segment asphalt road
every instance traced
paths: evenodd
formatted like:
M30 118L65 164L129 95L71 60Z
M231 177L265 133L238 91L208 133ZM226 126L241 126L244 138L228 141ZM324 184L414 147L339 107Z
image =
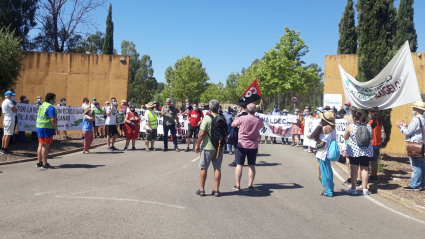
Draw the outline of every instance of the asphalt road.
M41 170L35 167L35 162L20 163L0 167L0 238L410 238L425 238L425 216L387 200L375 194L368 197L347 195L338 177L334 176L336 194L332 198L320 196L322 188L318 181L315 157L295 147L278 145L260 145L256 181L257 191L243 190L237 193L231 189L234 184L234 169L226 165L234 159L229 155L225 155L222 171L221 198L211 196L201 197L194 194L199 187L199 159L197 154L192 152L130 151L107 152L105 147L94 149L91 155L77 153L52 159L48 162L57 169ZM213 188L212 166L205 190L210 194ZM247 188L247 168L244 168L242 187ZM336 174L346 177L337 167ZM142 141L137 141L138 146L142 149ZM122 150L123 142L116 144ZM159 141L156 146L160 148L163 144Z

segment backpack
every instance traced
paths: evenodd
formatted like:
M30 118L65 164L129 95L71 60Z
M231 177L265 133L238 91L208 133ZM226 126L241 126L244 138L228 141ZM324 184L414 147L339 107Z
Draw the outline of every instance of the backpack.
M226 143L227 129L227 125L225 117L221 114L215 117L211 114L208 114L212 121L211 126L211 135L209 135L211 142L215 149L219 151L223 148Z
M340 157L340 149L338 144L336 140L333 140L328 147L327 154L327 159L329 159L331 161L339 161Z
M357 127L356 133L356 137L357 145L360 147L368 147L371 142L371 135L366 125L362 125L358 123L354 123Z

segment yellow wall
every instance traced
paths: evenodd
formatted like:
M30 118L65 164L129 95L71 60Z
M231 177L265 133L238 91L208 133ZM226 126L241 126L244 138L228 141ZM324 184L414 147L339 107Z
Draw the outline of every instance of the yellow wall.
M325 63L324 94L343 94L343 98L345 101L345 96L343 91L341 79L338 65L340 64L350 75L355 76L357 75L357 63L358 59L357 55L329 55L325 57ZM410 103L409 104L393 108L391 115L391 122L393 126L392 130L391 139L386 148L381 151L386 152L404 154L405 152L406 144L404 135L401 134L399 129L395 126L398 119L399 120L405 120L409 123L412 118ZM418 53L412 53L412 56L415 69L421 94L425 94L425 83L424 85L425 77L425 53L421 60L418 56Z
M50 92L56 94L58 104L61 97L65 97L68 106L72 106L81 107L83 98L87 97L91 100L94 96L103 108L105 102L112 97L117 98L118 102L127 98L129 77L129 56L113 55L82 54L64 53L38 52L24 52L23 65L18 82L15 88L16 96L18 103L21 95L25 95L32 104L36 101L37 96L41 96L44 102L45 95ZM125 58L125 62L121 63L119 58ZM1 120L1 126L3 121Z

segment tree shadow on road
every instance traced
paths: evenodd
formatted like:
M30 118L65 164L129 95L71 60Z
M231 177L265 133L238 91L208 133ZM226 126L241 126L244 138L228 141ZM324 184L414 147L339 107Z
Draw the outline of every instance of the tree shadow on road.
M63 164L55 167L58 168L66 168L64 169L69 168L67 169L76 168L81 168L90 169L99 167L103 167L106 165L98 165L82 164Z
M241 191L221 192L221 196L239 196L258 197L266 197L272 195L270 194L274 192L274 190L285 189L297 189L302 188L304 187L300 185L295 183L271 183L267 184L256 184L254 185L256 189L255 190L243 189L239 190Z

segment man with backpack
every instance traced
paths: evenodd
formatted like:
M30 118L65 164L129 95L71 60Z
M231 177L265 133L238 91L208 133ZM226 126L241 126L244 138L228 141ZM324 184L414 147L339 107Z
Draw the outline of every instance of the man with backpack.
M186 141L187 145L185 152L189 152L190 151L189 147L191 139L192 137L193 139L193 151L195 148L195 146L197 142L199 131L200 125L204 116L201 110L197 108L199 107L198 106L195 102L195 104L193 104L193 108L191 107L187 107L187 111L188 129L187 137Z
M200 189L195 193L200 196L205 196L205 183L207 176L207 171L210 164L212 163L214 168L215 184L214 190L212 192L213 196L220 197L219 187L221 178L221 169L224 147L226 143L227 127L226 120L223 115L218 113L220 106L218 100L212 99L209 104L210 114L203 119L200 127L200 131L197 143L194 151L197 153L201 152L200 163L199 167L201 168L200 177Z
M233 121L232 126L234 128L239 126L238 137L238 142L235 156L236 164L237 164L235 172L236 178L236 185L232 188L237 191L241 190L240 189L240 180L242 175L242 171L245 160L247 158L249 169L249 182L248 189L253 190L255 189L253 185L255 174L255 169L256 159L258 151L258 138L261 130L264 126L263 120L255 116L256 110L255 104L251 103L247 106L248 115L243 117L239 117Z

